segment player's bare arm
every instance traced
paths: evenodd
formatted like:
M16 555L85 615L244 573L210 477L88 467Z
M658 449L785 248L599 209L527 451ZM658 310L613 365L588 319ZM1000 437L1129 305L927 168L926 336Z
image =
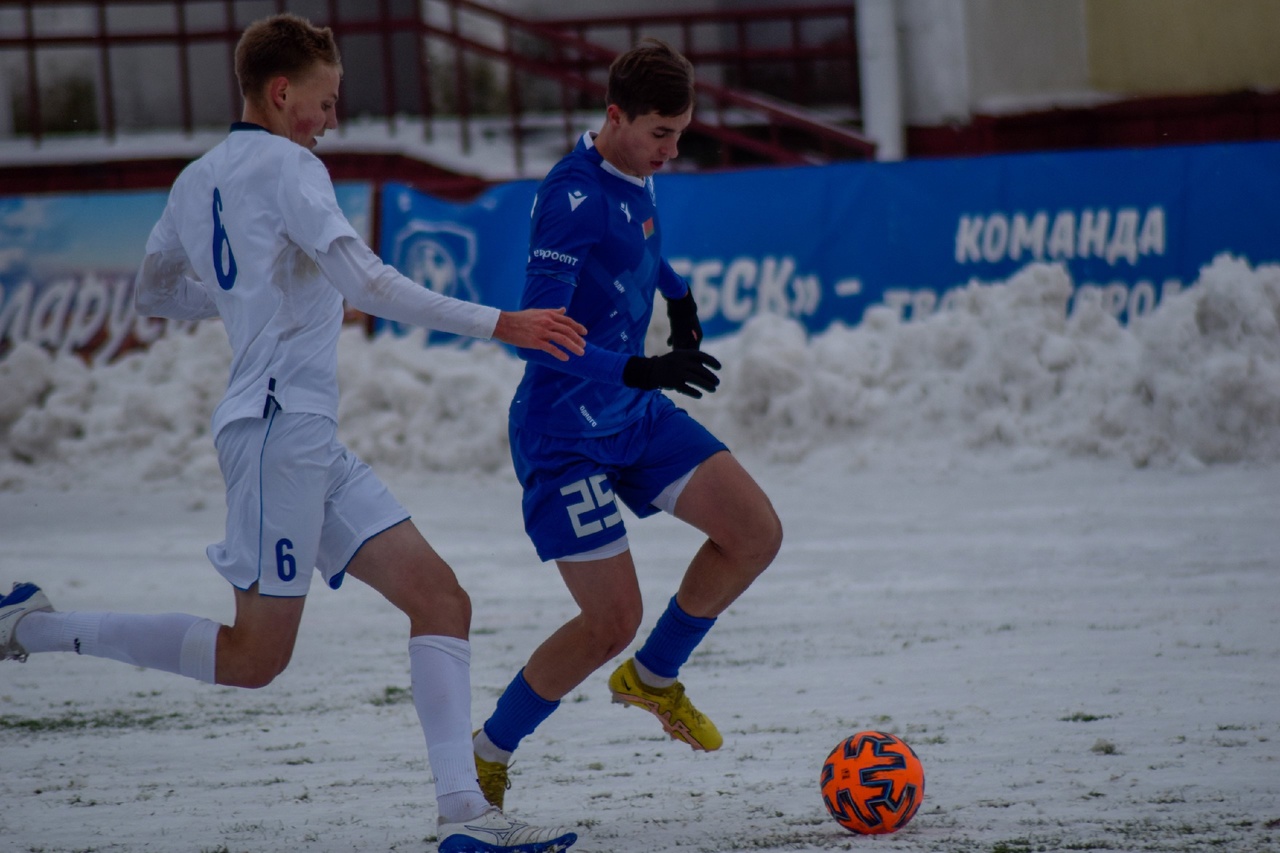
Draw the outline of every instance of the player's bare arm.
M565 307L555 309L527 309L513 312L501 311L492 338L520 348L537 349L548 353L561 361L568 361L570 353L580 356L585 353L585 343L582 337L587 333L587 328L567 315Z

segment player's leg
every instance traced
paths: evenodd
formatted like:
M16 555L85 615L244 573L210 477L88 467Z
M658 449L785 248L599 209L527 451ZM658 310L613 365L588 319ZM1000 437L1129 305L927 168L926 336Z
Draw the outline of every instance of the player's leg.
M549 700L558 701L598 669L626 649L634 638L643 616L642 598L631 553L627 550L615 556L589 561L559 560L556 565L580 612L554 633L535 650L525 668L525 678L539 695Z
M782 543L782 525L769 499L752 477L728 451L720 451L699 465L675 501L672 514L709 536L688 566L676 598L686 613L697 618L714 618L728 608L772 562Z
M25 660L30 653L66 652L110 659L125 663L179 674L209 683L213 683L215 649L220 625L210 620L182 613L144 614L78 611L55 612L43 590L32 583L15 584L11 592L0 599L0 660Z
M662 509L693 525L709 536L690 563L681 585L634 658L622 663L609 679L614 700L654 712L670 735L698 749L717 750L723 741L715 725L691 704L678 677L681 668L724 611L772 561L781 543L781 525L766 495L719 441L684 412L669 406L656 412L650 426L651 442L634 471L623 476L618 493L642 516Z
M471 604L468 595L459 583L454 572L425 539L413 522L406 519L374 535L363 543L347 566L347 573L374 588L408 617L410 636L441 635L465 640L468 636L471 616Z
M234 586L236 609L234 623L218 632L216 670L218 684L254 688L265 686L286 669L291 658L316 563L325 516L325 499L333 485L331 441L333 421L317 415L287 414L272 406L265 418L245 418L227 425L214 440L227 488L227 520L224 540L206 549L212 565Z
M728 451L719 451L699 464L676 494L666 489L659 500L671 513L709 535L689 565L678 590L634 659L635 677L648 687L662 688L675 684L681 667L714 624L717 617L746 590L775 557L781 543L781 524L766 495Z
M508 766L518 745L558 708L561 699L603 665L625 649L633 639L642 616L641 595L630 550L593 560L562 559L557 562L563 580L581 611L536 648L524 668L513 679L499 699L493 713L475 735L474 744L481 787L489 801L501 806L509 785Z
M249 590L235 590L236 613L233 625L222 627L217 636L216 684L250 688L259 688L267 685L287 668L295 645L305 603L305 596L283 597L260 595L256 586Z
M233 626L224 626L209 619L181 613L147 614L84 611L61 612L37 610L26 613L18 622L12 638L21 654L61 651L116 660L128 664L182 675L209 683L250 688L265 686L289 664L305 598L277 598L258 596L256 589L236 592L236 618Z
M470 601L449 566L432 549L411 521L403 521L365 541L347 567L347 573L371 586L408 617L411 690L428 749L441 819L450 822L473 818L483 812L487 805L478 788L471 745L470 694L470 646L467 638L470 621Z
M441 850L499 850L518 846L527 853L567 849L577 837L564 829L536 827L513 820L492 809L479 789L471 739L470 645L468 638L471 611L469 598L451 569L407 519L373 533L386 519L404 512L364 464L352 458L352 476L334 501L324 540L334 553L343 554L354 544L354 554L343 566L344 572L370 585L408 617L411 691L425 739L435 783ZM322 559L322 573L332 574L328 556ZM342 541L356 530L355 539ZM475 846L486 838L488 846Z
M583 441L538 435L512 429L511 446L516 472L524 488L523 506L526 531L543 561L555 561L581 612L536 648L526 667L516 674L474 740L481 786L491 803L502 804L508 784L507 766L516 747L558 708L560 699L630 642L641 619L641 599L620 510L615 500L609 474L615 455L634 444L624 435Z
M426 541L403 508L372 470L334 437L332 452L335 484L329 495L317 569L335 587L347 574L369 585L407 616L411 690L426 741L442 816L476 817L485 806L476 784L470 741L469 627L471 602L451 569Z
M682 741L696 750L714 751L722 745L723 739L714 723L699 710L686 695L684 686L678 678L680 668L716 622L715 617L695 617L681 608L673 596L641 649L615 669L608 680L613 702L640 708L653 714L671 738Z
M235 587L236 617L232 627L184 613L148 614L100 612L30 612L22 619L14 638L27 653L63 651L111 659L230 686L262 687L282 671L291 657L323 520L324 471L317 475L315 466L297 464L300 456L308 459L315 448L316 417L284 416L275 409L266 418L239 419L221 431L215 443L227 488L226 538L207 550L214 567Z

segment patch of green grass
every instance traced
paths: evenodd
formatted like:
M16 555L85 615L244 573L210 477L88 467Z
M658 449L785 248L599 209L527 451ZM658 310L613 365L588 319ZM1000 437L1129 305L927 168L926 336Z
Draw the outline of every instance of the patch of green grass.
M412 702L412 694L410 689L399 686L391 685L384 688L384 693L380 696L376 696L370 700L373 705L381 707Z
M991 853L1032 853L1038 849L1028 839L1011 839L1011 840L996 842L992 848Z
M155 728L165 724L175 724L184 718L180 713L155 714L148 712L116 709L91 713L71 711L61 715L35 718L10 715L0 715L0 731L17 731L31 733L53 733L99 729L118 729Z

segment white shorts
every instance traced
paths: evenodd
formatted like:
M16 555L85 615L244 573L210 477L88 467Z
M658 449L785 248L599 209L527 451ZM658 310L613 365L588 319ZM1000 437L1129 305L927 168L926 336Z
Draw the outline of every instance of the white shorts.
M238 589L246 590L258 583L260 595L298 597L308 593L314 568L334 590L341 585L347 565L365 541L410 517L368 466L336 439L336 423L321 415L282 412L274 406L268 417L239 419L222 428L214 442L227 489L226 539L207 548L208 557L219 573Z

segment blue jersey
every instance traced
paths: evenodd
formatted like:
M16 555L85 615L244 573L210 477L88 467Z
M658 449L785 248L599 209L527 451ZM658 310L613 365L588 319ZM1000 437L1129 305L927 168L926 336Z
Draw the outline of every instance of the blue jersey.
M629 357L641 356L657 289L669 298L680 298L688 288L661 256L661 235L652 180L625 175L603 159L586 133L575 148L552 169L539 188L533 207L529 256L520 308L568 308L568 315L587 327L587 353L563 363L540 351L520 350L527 366L510 408L511 425L542 434L561 436L602 436L616 433L640 419L659 392L634 389L622 384L622 370Z

